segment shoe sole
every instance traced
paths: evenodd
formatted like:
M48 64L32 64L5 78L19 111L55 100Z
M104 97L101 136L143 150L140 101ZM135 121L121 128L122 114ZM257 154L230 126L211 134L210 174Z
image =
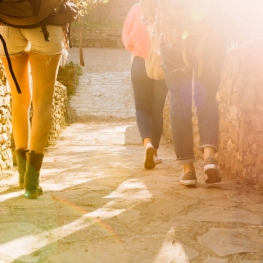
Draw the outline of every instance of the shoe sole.
M154 160L154 149L151 147L147 149L145 155L146 153L146 158L144 164L145 169L152 169L154 168L156 164Z
M218 174L218 169L210 168L212 169L206 168L205 171L206 176L205 181L205 183L210 184L217 183L221 182L222 179L221 178Z
M196 185L197 184L197 180L182 180L179 182L183 185L188 186Z
M39 186L40 187L36 190L25 190L24 197L28 199L37 199L38 196L43 195L43 189Z
M156 165L162 163L162 160L154 160L154 161Z

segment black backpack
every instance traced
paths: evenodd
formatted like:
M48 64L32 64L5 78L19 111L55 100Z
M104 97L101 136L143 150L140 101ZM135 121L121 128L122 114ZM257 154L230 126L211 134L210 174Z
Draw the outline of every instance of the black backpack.
M79 14L78 7L69 0L0 0L0 22L13 27L20 28L32 28L41 27L45 40L49 42L49 33L46 27L48 25L62 25L69 47L71 47L70 38L70 30L71 22L77 21ZM4 39L0 34L0 38L3 44L5 53L8 61L10 71L12 75L16 85L18 93L22 93L13 73L11 62L9 57L7 48Z
M66 26L71 24L71 22L76 21L78 17L78 7L69 0L0 0L0 20L5 24L13 27L22 28L29 28L42 27L44 36L46 41L50 40L49 39L49 35L46 29L46 25L61 25Z

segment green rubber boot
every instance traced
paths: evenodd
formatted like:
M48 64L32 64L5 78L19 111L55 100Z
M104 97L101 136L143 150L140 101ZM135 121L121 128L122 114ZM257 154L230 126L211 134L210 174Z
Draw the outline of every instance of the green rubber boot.
M25 190L24 197L28 199L36 199L38 196L43 194L43 190L42 189L39 185L39 177L43 159L44 158L44 154L38 154L33 151L26 153L26 170L24 180L24 186Z
M26 153L30 150L17 149L19 150L15 150L17 164L18 168L19 180L19 185L20 189L23 189L24 187L24 177L26 169Z

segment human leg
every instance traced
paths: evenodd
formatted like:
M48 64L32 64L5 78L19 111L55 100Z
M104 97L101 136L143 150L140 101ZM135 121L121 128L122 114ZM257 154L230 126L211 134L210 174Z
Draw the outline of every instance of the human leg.
M176 44L171 46L166 42L161 45L161 53L164 65L164 70L169 93L170 105L170 115L172 134L177 161L183 165L183 176L181 179L181 183L185 185L195 185L197 182L193 163L195 159L193 149L193 139L192 116L192 73L191 69L186 67L181 56L180 45Z
M195 100L200 102L195 104L198 106L196 111L198 118L198 127L200 138L200 148L203 152L204 164L204 168L206 176L205 183L217 183L221 181L221 178L220 178L217 164L215 160L215 154L217 150L218 141L219 121L217 102L214 96L211 95L211 89L209 95L208 89L209 91L209 86L204 87L204 82L202 82L202 85L198 84L195 90L195 92L200 94L203 93L207 95L200 95L198 100L198 96L195 96ZM200 90L200 86L203 86ZM210 78L212 75L210 73ZM200 101L200 97L202 98ZM199 91L202 90L202 92Z
M32 100L33 112L31 129L30 140L30 151L34 151L37 153L43 153L46 145L52 120L52 115L51 117L53 98L54 88L59 64L60 58L60 54L56 55L43 55L31 52L29 55L29 58L31 67L32 81Z
M11 108L12 112L12 126L15 145L16 149L22 149L26 150L29 146L29 131L30 127L29 116L29 112L31 100L31 92L30 85L29 72L28 53L23 53L18 55L10 57L14 73L19 84L21 89L21 93L19 95L17 92L16 87L8 67L7 59L5 57L1 57L2 62L5 70L8 82L10 87L12 99L12 104Z
M25 175L25 192L24 196L29 199L34 199L44 192L39 185L39 177L43 159L44 157L44 149L46 145L52 120L51 112L52 112L53 93L60 59L60 55L43 55L35 53L29 53L29 59L31 67L32 83L32 99L33 113L30 137L30 150L26 155L27 159Z
M153 81L147 75L145 67L145 62L143 58L139 57L134 57L131 68L131 79L133 88L135 105L136 114L136 118L137 124L144 147L145 147L144 166L147 169L151 169L155 167L155 163L153 158L154 154L154 149L152 145L152 123L151 116L152 94Z
M171 125L173 139L176 156L179 163L190 163L194 162L193 143L192 114L192 74L191 69L185 68L183 63L180 59L180 49L179 45L175 44L171 46L166 42L161 46L161 50L164 66L165 76L169 94Z
M134 57L133 62L131 68L131 79L133 88L136 116L137 125L139 130L142 141L146 143L151 142L152 133L151 118L152 91L153 80L149 79L146 73L144 59L139 57Z
M158 154L158 150L162 132L163 128L163 113L164 105L167 94L167 88L165 80L153 80L152 83L152 88L151 92L152 96L151 105L150 119L151 123L151 138L146 137L143 141L146 153L145 154L146 158L145 159L145 167L151 169L157 164L162 163L162 159Z
M167 88L165 80L154 80L153 86L152 105L151 115L152 127L152 143L155 150L155 156L157 156L157 150L158 150L162 132L163 128L163 111L166 98L167 94Z
M166 81L164 80L154 80L153 84L152 101L151 119L152 125L152 144L154 148L154 160L155 164L159 164L162 163L162 158L158 154L158 152L161 136L163 129L163 111L166 98L167 94L167 88Z
M203 152L204 162L204 167L206 175L205 183L216 183L221 181L219 174L218 167L215 158L215 153L217 152L219 132L219 124L218 103L216 99L216 94L220 84L221 74L225 59L226 51L226 40L223 35L216 38L212 37L209 42L208 45L203 54L203 63L204 65L202 75L197 78L195 89L195 102L197 109L198 121L198 125L200 137L200 148Z
M29 57L31 67L32 81L32 97L33 113L30 138L30 150L27 154L27 159L25 177L25 192L24 196L29 199L34 199L44 192L39 185L39 177L43 159L44 157L44 149L46 145L50 128L51 126L52 118L51 114L52 110L53 94L58 67L60 59L60 55L46 56L30 52Z
M29 73L29 63L27 49L28 51L28 41L24 38L23 31L20 29L7 26L0 26L0 33L5 41L10 58L13 71L21 90L20 94L17 92L15 84L10 72L7 58L6 57L2 45L0 45L0 54L10 88L12 99L11 111L12 109L12 125L14 141L16 147L15 152L17 162L19 178L19 187L24 189L24 176L26 168L26 153L28 152L29 144L30 122L29 117L29 113L31 102L31 89Z
M24 187L24 177L26 166L26 153L28 152L29 144L29 132L30 128L29 113L31 101L31 95L29 75L28 53L23 53L18 55L10 57L12 65L13 70L20 87L22 93L18 94L15 84L9 70L7 60L4 56L1 58L6 74L8 82L10 87L12 99L12 104L11 108L12 112L12 126L13 134L15 145L15 157L17 161L18 170L19 178L19 186L22 190Z
M34 199L43 192L39 184L39 177L43 159L44 157L44 151L47 141L52 120L51 111L52 113L53 96L54 88L60 59L63 47L64 40L63 31L61 26L47 26L50 36L50 41L48 42L44 40L42 30L41 28L27 29L23 31L25 36L31 44L31 51L29 54L29 60L31 68L32 82L32 98L33 114L31 126L30 141L30 150L27 154L27 159L25 177L25 198Z

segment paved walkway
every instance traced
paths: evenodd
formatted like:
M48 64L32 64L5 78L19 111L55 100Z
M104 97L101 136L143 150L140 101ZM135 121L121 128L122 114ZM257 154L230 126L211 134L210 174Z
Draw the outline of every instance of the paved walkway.
M176 164L172 145L163 140L160 152L163 158L163 164L158 165L154 170L146 170L142 168L143 151L134 117L134 109L131 85L129 81L129 55L125 50L94 49L84 49L86 66L85 65L76 94L70 99L69 110L71 123L63 130L55 145L47 149L41 176L41 184L45 191L44 195L35 200L27 200L22 197L23 192L15 188L17 178L12 171L3 175L0 187L0 263L22 262L31 263L174 263L263 263L263 195L240 184L224 175L223 182L216 185L205 185L200 161L196 163L198 185L194 188L188 188L180 185L181 167ZM70 59L77 61L77 50L70 50Z

